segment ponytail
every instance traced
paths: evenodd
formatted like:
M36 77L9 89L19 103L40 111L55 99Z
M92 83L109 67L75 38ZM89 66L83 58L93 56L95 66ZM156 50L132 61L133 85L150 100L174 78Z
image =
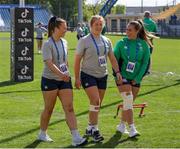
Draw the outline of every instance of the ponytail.
M59 28L59 25L63 24L61 23L66 23L66 21L58 17L54 16L52 17L51 17L48 23L48 37L51 37L53 32L54 32L55 27Z
M151 48L153 48L153 46L149 38L150 37L150 33L148 33L145 29L142 21L141 20L137 20L137 21L140 25L139 32L138 33L138 37L141 39L145 40L148 44L150 47Z

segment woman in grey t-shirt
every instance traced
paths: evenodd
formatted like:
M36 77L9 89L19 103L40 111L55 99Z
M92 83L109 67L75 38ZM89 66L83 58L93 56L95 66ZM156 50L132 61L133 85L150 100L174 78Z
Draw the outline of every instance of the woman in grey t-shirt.
M38 50L39 55L41 52L43 40L43 33L46 33L47 31L47 30L44 26L43 28L43 24L40 22L34 27L34 31L36 32L36 37Z
M56 102L56 101L57 96L60 100L62 104L64 110L67 123L72 135L72 145L75 146L81 145L87 142L87 140L79 135L79 133L77 129L77 123L73 108L73 100L72 85L71 80L68 69L67 54L67 43L65 39L63 39L67 30L67 28L66 21L60 18L54 17L53 17L49 20L48 27L48 39L44 44L42 50L43 53L44 69L42 76L41 85L41 89L43 94L44 102L44 109L41 115L40 130L40 132L38 136L38 140L49 142L53 141L48 135L46 131L47 131L49 121L54 107Z
M101 104L105 93L107 82L107 74L108 76L107 67L107 57L108 57L111 63L114 70L115 70L117 79L120 85L122 81L122 79L119 70L118 64L116 60L112 51L112 45L109 39L104 36L101 35L102 30L105 23L103 17L96 15L91 18L90 25L91 30L90 34L84 37L79 40L76 52L75 61L74 72L75 70L75 86L79 89L82 83L82 85L88 97L90 102L89 113L89 124L86 130L86 134L87 136L91 136L93 138L94 142L99 142L103 140L104 139L102 135L100 133L98 129L98 115ZM82 59L82 64L81 62Z

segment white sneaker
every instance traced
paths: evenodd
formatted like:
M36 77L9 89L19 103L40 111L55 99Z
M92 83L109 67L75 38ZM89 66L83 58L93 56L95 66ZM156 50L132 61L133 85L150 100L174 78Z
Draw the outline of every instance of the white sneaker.
M48 142L52 142L54 141L50 138L48 134L43 133L39 133L38 138L37 139L41 141Z
M118 124L120 125L117 125L117 131L118 131L124 134L129 134L128 129L127 131L126 125L122 124Z
M86 144L87 143L87 139L85 138L79 137L75 137L77 138L73 138L72 142L72 146L76 147L82 145Z
M42 53L41 50L38 50L38 54L41 54Z
M129 137L133 138L134 137L139 136L141 134L135 129L137 128L131 128L129 133Z

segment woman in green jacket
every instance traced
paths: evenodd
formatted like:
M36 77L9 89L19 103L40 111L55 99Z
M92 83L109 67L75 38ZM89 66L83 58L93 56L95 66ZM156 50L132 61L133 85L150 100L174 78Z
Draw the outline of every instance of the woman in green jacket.
M128 133L130 137L134 137L140 134L137 130L136 130L133 119L133 101L136 97L139 91L141 82L147 67L150 55L149 45L151 45L151 44L148 39L145 31L143 26L140 22L136 21L132 21L127 25L127 29L126 31L127 37L124 38L116 43L116 45L114 49L114 54L118 62L120 71L121 74L123 79L123 83L121 84L116 83L119 91L120 92L123 99L123 107L121 121L119 125L117 126L117 130L121 132L122 133ZM125 125L126 121L128 123L130 131L128 132Z

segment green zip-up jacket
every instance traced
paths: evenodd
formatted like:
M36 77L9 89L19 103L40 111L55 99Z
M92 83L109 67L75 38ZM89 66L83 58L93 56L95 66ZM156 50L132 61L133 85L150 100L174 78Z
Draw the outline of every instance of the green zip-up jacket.
M150 18L144 18L144 21L143 19L145 29L149 32L153 32L156 33L157 31L157 26L155 22Z
M126 37L116 43L116 45L114 49L114 54L118 62L120 71L122 76L122 77L130 80L134 80L136 83L140 83L141 82L147 67L150 56L150 52L148 44L144 40L140 39L130 40ZM127 72L126 69L128 62L129 61L135 63L135 65L134 72ZM128 53L128 48L129 50L129 54ZM128 54L129 56L129 60L128 58Z

